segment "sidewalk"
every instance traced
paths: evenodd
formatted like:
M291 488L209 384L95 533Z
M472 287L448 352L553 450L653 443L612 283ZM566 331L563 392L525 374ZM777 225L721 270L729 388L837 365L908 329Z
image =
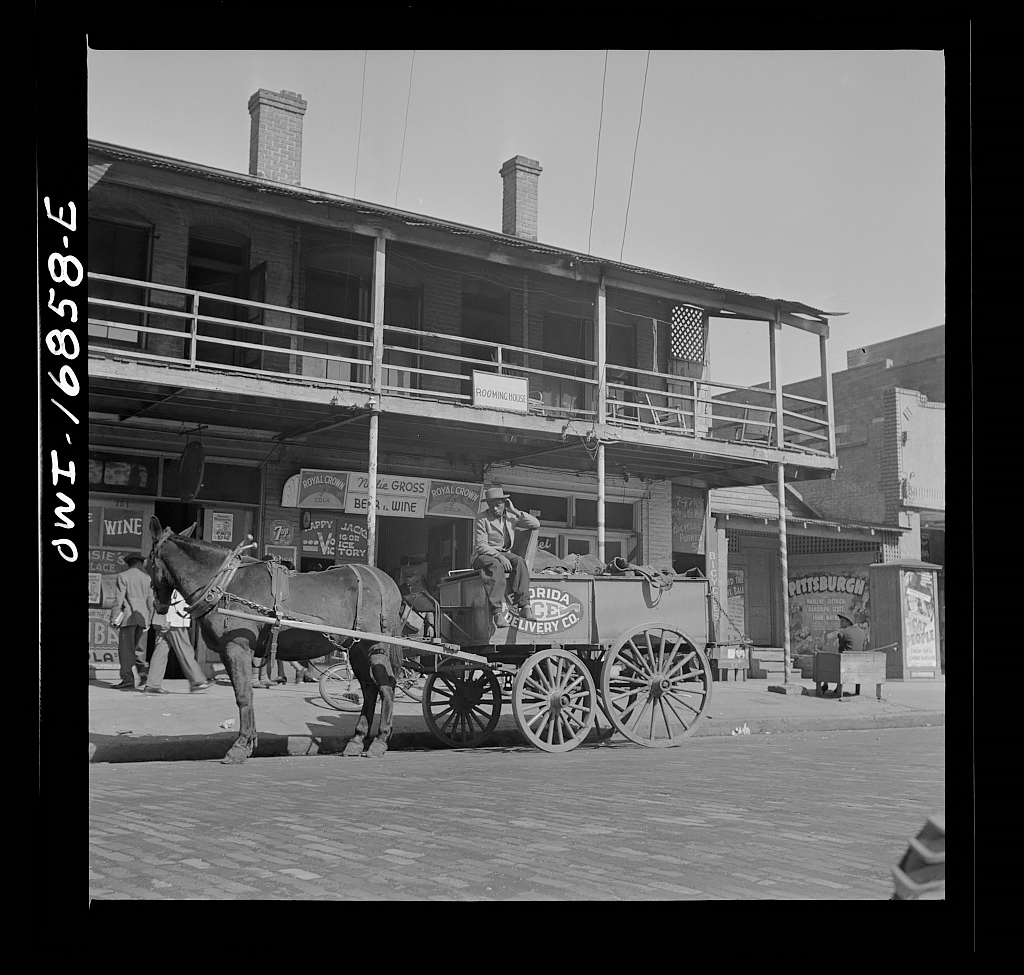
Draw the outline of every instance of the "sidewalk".
M189 694L187 680L164 680L168 694L159 696L113 689L116 679L89 681L89 762L220 760L237 736L238 712L232 688L222 673L207 692ZM715 682L710 706L694 736L728 735L746 726L751 734L865 729L941 725L945 723L945 679L885 683L881 702L874 697L874 686L863 686L859 697L844 693L844 699L814 697L814 682L796 677L789 682L802 686L803 693L778 693L768 690L780 681ZM336 711L321 699L316 683L291 684L253 690L259 744L254 756L339 754L353 732L359 714ZM446 747L427 730L419 705L400 694L396 702L395 730L389 747L394 751ZM505 703L495 732L484 747L529 747L517 730L510 706ZM610 741L628 747L639 747L617 734Z

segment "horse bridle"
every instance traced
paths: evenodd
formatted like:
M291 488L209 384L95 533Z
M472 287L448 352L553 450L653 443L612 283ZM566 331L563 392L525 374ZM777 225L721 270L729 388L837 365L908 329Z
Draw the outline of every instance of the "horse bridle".
M248 541L240 542L227 556L208 582L190 595L182 593L186 601L185 609L195 620L211 612L225 595L225 589L242 563L244 549L255 547L256 543L251 540L251 536L247 536ZM172 529L166 528L154 544L149 557L154 562L160 547L168 538L174 535Z

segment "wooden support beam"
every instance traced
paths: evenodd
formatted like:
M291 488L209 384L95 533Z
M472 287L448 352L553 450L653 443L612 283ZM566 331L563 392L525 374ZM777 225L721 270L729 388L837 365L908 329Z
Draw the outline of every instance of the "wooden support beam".
M830 456L836 456L835 423L833 385L828 353L826 336L820 336L819 342L821 373L825 388L825 395L828 424L829 450Z
M602 275L597 289L594 346L596 354L598 385L597 422L604 424L606 417L608 388L607 383L607 343L606 290L604 276Z

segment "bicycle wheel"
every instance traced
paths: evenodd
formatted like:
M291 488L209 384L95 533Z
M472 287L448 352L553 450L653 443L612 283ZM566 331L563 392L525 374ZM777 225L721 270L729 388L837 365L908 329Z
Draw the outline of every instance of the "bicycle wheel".
M332 666L323 672L319 681L319 692L324 701L337 710L349 712L358 712L362 710L363 700L361 690L357 681L352 676L348 663L342 663Z
M396 681L396 686L397 690L417 703L422 702L424 681L426 676L408 669L403 669Z

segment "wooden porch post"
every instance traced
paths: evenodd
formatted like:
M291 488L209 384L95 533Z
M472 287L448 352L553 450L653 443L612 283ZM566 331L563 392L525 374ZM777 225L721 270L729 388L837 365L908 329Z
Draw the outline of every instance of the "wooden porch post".
M605 444L598 439L597 454L597 470L598 488L597 511L597 533L598 557L602 564L606 563L605 553Z
M779 543L782 601L784 683L789 683L790 657L790 645L791 641L789 612L787 534L785 504L785 486L784 465L780 463L777 467L777 486L779 498Z
M779 550L782 597L783 650L784 682L789 683L790 657L790 627L789 614L787 537L785 503L785 478L784 465L780 463L777 467L777 485L779 512ZM776 432L776 447L781 450L784 444L784 415L782 383L778 368L778 354L776 333L781 331L780 309L776 308L775 322L769 323L770 345L771 384L775 392Z
M829 454L834 457L836 453L835 426L833 392L833 385L827 347L827 337L823 334L819 339L819 344L821 368L821 375L824 383L827 408L829 447Z
M602 426L606 421L607 387L607 346L606 291L605 278L603 272L599 280L596 306L597 312L595 324L595 345L598 379L597 423ZM597 502L597 531L598 557L601 562L605 563L605 446L598 434L597 460L598 495Z
M600 425L606 421L607 382L606 370L607 360L606 288L604 273L600 277L597 292L594 344L596 355L598 385L597 420Z
M382 374L385 276L385 238L383 232L379 232L375 242L373 273L373 306L372 310L373 338L371 373L371 387L374 394L373 411L370 416L368 455L367 544L367 563L372 566L376 564L376 510L379 424L379 403L382 386Z

